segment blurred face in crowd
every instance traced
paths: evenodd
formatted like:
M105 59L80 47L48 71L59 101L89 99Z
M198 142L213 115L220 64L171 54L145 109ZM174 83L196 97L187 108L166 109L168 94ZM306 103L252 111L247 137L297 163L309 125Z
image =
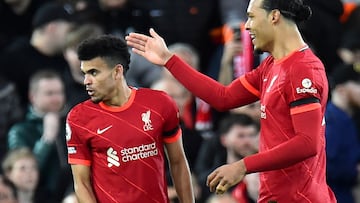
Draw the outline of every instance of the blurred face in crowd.
M57 54L61 54L65 48L65 43L67 34L73 29L74 25L75 24L64 21L60 20L53 23L52 25L57 25L49 28L47 29L52 29L51 32L51 42L54 49L54 52Z
M104 8L110 9L114 9L121 8L124 6L127 1L128 0L99 0L100 5Z
M360 81L350 81L342 85L346 86L345 87L345 94L347 94L347 98L350 98L348 99L349 105L353 108L360 108Z
M182 116L185 110L186 106L190 101L191 103L192 95L184 86L174 79L170 78L165 78L159 82L154 84L152 88L153 89L160 90L166 92L169 96L173 98L177 105L179 109L180 117Z
M253 154L257 152L256 141L257 143L258 131L255 125L244 126L237 124L235 124L230 128L228 132L221 136L221 140L223 145L225 146L227 150L240 159L246 156Z
M30 101L31 101L34 108L40 112L44 113L51 112L57 112L61 111L64 106L65 102L65 98L64 87L63 82L58 78L44 78L39 80L37 86L33 89L35 90L31 90L30 97Z
M39 177L39 175L38 168L36 160L32 157L25 157L18 159L14 164L12 170L8 172L7 176L16 186L19 190L24 191L29 191L33 192L36 188L38 183Z
M2 177L0 175L0 203L17 203L17 201L14 194L12 188L11 190L10 186L6 185L3 181Z

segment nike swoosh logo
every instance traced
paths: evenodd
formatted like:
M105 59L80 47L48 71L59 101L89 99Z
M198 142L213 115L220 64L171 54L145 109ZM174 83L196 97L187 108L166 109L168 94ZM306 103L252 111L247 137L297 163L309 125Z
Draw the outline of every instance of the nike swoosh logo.
M97 134L102 134L106 131L110 129L112 126L112 125L109 126L103 129L98 128L97 130Z

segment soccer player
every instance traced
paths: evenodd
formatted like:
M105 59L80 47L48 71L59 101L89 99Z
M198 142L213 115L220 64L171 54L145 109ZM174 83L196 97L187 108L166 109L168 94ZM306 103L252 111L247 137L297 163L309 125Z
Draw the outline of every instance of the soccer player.
M130 55L125 41L110 35L104 35L83 41L78 47L78 56L81 62L81 69L85 76L84 83L90 99L75 106L69 113L67 119L67 130L68 160L71 165L74 178L75 189L76 195L80 203L111 203L120 202L124 203L145 202L168 203L167 188L165 173L165 152L167 155L174 183L180 202L187 203L194 203L189 169L182 145L181 132L179 121L178 110L174 101L163 92L144 88L138 89L128 86L125 77L125 72L129 69Z
M259 153L248 156L234 163L221 166L209 174L207 181L210 190L219 193L223 193L240 181L249 173L260 172L260 189L258 203L277 202L315 203L324 202L331 203L336 202L335 196L327 184L325 176L326 160L324 132L325 127L324 116L325 108L328 97L328 84L324 66L303 40L296 23L306 20L311 16L311 9L299 0L251 0L247 9L248 19L245 26L250 33L255 50L261 52L267 52L271 54L255 69L238 78L227 86L222 85L208 77L195 71L168 50L164 41L154 30L150 28L150 36L134 33L126 37L127 44L133 47L134 52L143 56L153 63L165 67L186 87L197 96L219 110L227 110L260 100L261 106L261 127Z

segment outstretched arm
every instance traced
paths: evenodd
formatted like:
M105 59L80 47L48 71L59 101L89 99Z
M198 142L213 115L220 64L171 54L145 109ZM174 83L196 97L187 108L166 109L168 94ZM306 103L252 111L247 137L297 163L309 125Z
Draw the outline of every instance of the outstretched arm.
M202 99L208 103L214 108L220 111L223 111L251 103L258 99L258 95L255 95L248 91L240 81L241 80L236 80L227 86L221 84L215 80L197 71L184 62L169 51L163 39L152 29L150 29L150 36L136 33L131 33L126 38L128 45L133 47L134 52L144 57L151 62L157 65L164 66L171 72L174 77L196 96Z

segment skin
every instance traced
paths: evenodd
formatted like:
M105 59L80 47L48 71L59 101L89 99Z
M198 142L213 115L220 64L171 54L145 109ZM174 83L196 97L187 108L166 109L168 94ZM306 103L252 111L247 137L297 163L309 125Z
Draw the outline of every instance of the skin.
M0 202L5 203L15 203L19 202L17 201L15 196L12 190L9 185L6 185L3 181L3 179L1 175L0 176Z
M306 46L295 23L285 18L281 15L280 11L276 9L269 12L261 8L262 0L251 0L248 6L247 11L248 19L244 27L249 31L255 50L259 51L268 52L277 60L284 58L293 52L305 46ZM136 33L131 33L125 38L129 46L133 47L132 51L144 57L151 62L160 66L164 66L166 63L173 55L168 49L163 39L152 29L150 29L150 36L148 36ZM216 192L217 194L221 194L228 190L232 186L241 181L247 173L246 167L243 160L240 160L235 163L224 165L214 170L208 177L207 184L212 192Z

